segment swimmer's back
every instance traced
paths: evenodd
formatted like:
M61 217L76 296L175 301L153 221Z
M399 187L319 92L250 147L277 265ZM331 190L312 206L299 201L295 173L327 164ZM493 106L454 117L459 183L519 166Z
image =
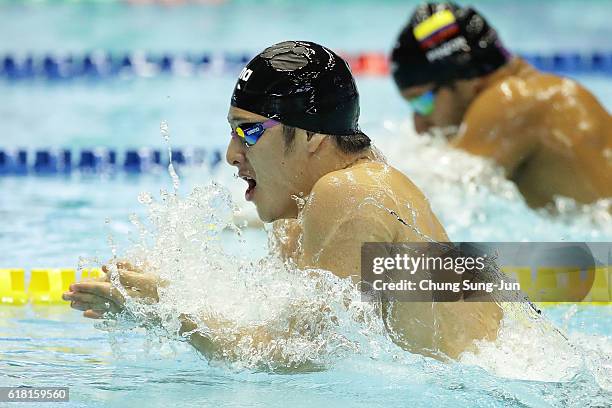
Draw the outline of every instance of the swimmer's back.
M599 198L612 196L612 118L592 94L575 81L537 71L524 62L519 62L524 65L516 74L494 84L481 93L466 113L463 130L454 144L472 153L492 158L505 168L510 179L514 180L530 205L539 206L549 203L556 194L573 198L581 202L591 202Z
M608 113L592 94L575 81L548 74L530 76L526 83L535 91L533 96L540 105L541 117L535 119L532 125L536 131L538 143L532 157L524 162L515 175L515 180L518 186L533 205L539 206L551 201L555 195L567 196L586 203L591 202L603 197L612 197L612 119Z

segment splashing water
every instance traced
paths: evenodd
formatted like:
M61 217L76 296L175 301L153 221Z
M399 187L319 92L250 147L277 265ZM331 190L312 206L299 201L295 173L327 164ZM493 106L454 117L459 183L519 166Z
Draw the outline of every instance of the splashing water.
M166 121L162 121L160 124L160 132L163 138L167 145L168 156L169 158L168 171L172 180L173 184L175 194L178 190L180 185L180 181L175 169L173 165L172 156L172 151L170 143L170 134L169 127Z
M285 368L330 368L362 356L365 361L377 361L387 376L399 369L397 375L419 375L423 382L463 384L477 378L486 386L498 390L505 383L496 377L484 377L471 366L479 366L500 377L546 381L565 381L568 386L562 390L544 391L543 401L565 401L580 406L580 392L606 399L612 386L609 382L612 347L608 339L600 337L586 339L571 335L569 341L541 317L523 311L524 305L514 304L504 307L506 314L496 343L481 342L474 353L464 353L459 360L464 364L442 364L400 349L388 337L376 303L361 302L361 293L352 283L320 270L300 270L282 261L272 253L258 260L241 255L247 245L233 219L240 208L232 201L230 192L219 183L212 182L202 187L196 187L185 197L162 190L158 199L147 193L139 195L139 201L147 210L146 220L131 215L130 221L138 232L138 238L124 253L125 257L168 283L159 289L159 303L147 304L128 298L125 311L114 321L107 321L97 326L109 331L117 352L121 355L121 338L139 326L146 329L146 345L151 350L169 349L174 340L180 340L180 316L187 315L198 324L198 331L210 337L220 348L213 360L232 360L234 368L281 370ZM464 186L460 193L464 198L474 188L474 196L482 195L483 187L477 184L483 182L488 192L493 191L499 196L488 200L516 200L518 194L501 178L489 177L496 172L480 162L480 167L467 175L434 166L428 170L447 188ZM441 146L420 140L413 154L421 160L454 161L440 156ZM260 341L247 333L264 333L267 341ZM484 204L468 204L468 211L477 212ZM111 267L111 279L116 287L122 287ZM434 196L431 203L447 203ZM417 179L425 170L412 174ZM460 200L445 192L450 200ZM211 326L210 320L224 324ZM471 215L464 222L475 222ZM487 173L486 183L479 177Z
M132 216L132 223L139 231L140 240L126 252L126 257L139 266L145 266L167 284L159 289L159 303L150 306L128 298L125 311L114 330L133 329L133 320L146 321L153 315L161 324L161 331L150 327L152 336L164 334L176 339L180 328L179 316L188 315L198 323L199 331L214 339L215 343L225 345L219 355L229 357L243 367L274 369L281 367L324 366L340 356L356 353L376 353L386 347L396 348L387 339L375 304L361 302L361 293L352 283L320 270L299 270L284 263L273 254L256 261L232 253L227 247L245 245L240 239L241 230L232 223L233 214L236 210L227 190L214 182L204 187L196 187L185 199L162 190L160 202L143 193L139 199L148 209L147 223ZM261 344L247 334L240 340L235 340L241 333L262 332L270 339ZM111 271L113 285L123 289L116 273ZM222 327L207 327L210 320L224 323Z
M227 189L213 182L203 187L196 187L184 198L162 190L159 201L146 192L138 198L149 212L144 222L133 215L130 221L139 232L139 238L125 253L125 257L169 283L159 290L159 303L147 304L128 298L125 312L114 322L108 321L98 327L111 331L113 343L121 356L121 337L144 323L147 335L147 346L157 354L175 340L180 340L180 315L188 315L198 324L199 332L208 336L221 346L215 360L232 360L234 368L274 370L305 368L311 369L326 368L357 356L400 365L429 364L425 358L402 350L389 339L376 304L362 301L361 294L356 286L325 271L296 269L272 254L256 260L239 255L246 243L241 237L241 230L233 224L232 217L237 209ZM612 348L605 341L594 348L584 343L569 341L540 316L525 312L525 304L515 303L504 306L506 316L496 343L482 342L474 353L463 353L461 363L482 367L497 376L544 381L574 381L576 374L585 373L596 378L589 386L605 386L609 371L603 363L610 358ZM259 333L263 331L269 340L261 342L246 333ZM224 324L220 327L207 327L210 319ZM456 364L437 369L447 373ZM111 278L115 286L123 288L117 278Z
M198 325L197 331L209 337L220 347L215 358L233 360L236 367L275 369L303 367L315 368L328 365L338 357L357 353L376 354L385 348L397 348L387 338L377 307L374 303L361 302L361 293L354 284L321 270L300 270L283 261L274 253L257 260L240 255L247 243L241 239L242 231L234 223L234 217L239 210L227 189L214 181L203 187L196 187L184 198L178 194L179 177L170 163L169 173L173 181L174 192L161 191L159 201L146 191L140 194L137 200L148 209L146 221L132 214L130 221L138 232L138 237L123 255L137 267L157 276L163 284L158 289L159 303L149 304L130 298L120 281L116 265L109 268L111 282L127 300L125 310L114 321L108 320L97 326L112 333L112 343L120 354L120 336L140 326L146 327L149 345L160 344L159 338L180 339L181 317L187 316ZM160 128L164 140L169 143L168 123L162 122Z
M558 197L551 209L532 210L528 207L514 184L504 177L502 169L487 160L471 155L449 146L443 134L426 137L416 134L411 122L398 123L386 120L382 125L375 128L377 146L385 153L390 164L406 174L427 196L434 211L441 220L450 238L455 241L505 241L509 242L534 241L612 241L612 199L603 199L589 205L581 205L568 198Z

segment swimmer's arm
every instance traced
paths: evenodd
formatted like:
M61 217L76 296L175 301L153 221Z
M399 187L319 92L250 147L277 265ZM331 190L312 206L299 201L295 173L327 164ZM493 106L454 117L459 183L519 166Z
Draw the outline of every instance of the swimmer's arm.
M198 326L198 323L186 315L180 315L181 327L178 335L184 336L193 347L209 360L223 358L230 360L234 360L236 356L235 348L243 338L248 337L253 343L262 345L270 342L272 336L267 333L263 327L243 328L237 333L233 333L233 341L226 341L223 343L213 340L210 333L230 328L232 323L222 321L212 318L203 318L202 324L204 328Z
M248 347L254 350L261 350L266 349L271 350L270 359L276 366L276 371L281 369L292 372L298 372L311 371L318 368L312 363L305 361L298 363L289 360L282 347L277 347L279 341L288 339L297 330L295 319L290 319L288 330L283 332L273 332L266 326L262 325L242 328L237 330L231 328L232 323L210 318L204 319L205 330L202 334L195 322L184 314L181 318L182 325L179 334L184 335L189 343L208 360L218 360L235 361L240 359L241 355L237 352L240 347ZM217 332L230 329L232 334L224 337L222 341L217 335L214 340L205 331Z
M231 323L212 318L200 319L204 327L200 327L194 320L185 315L180 315L181 326L179 332L196 350L209 360L223 360L234 361L240 358L237 352L238 348L244 340L256 349L271 347L276 339L288 338L292 334L294 324L290 324L287 332L272 333L266 326L261 325L233 330ZM72 293L64 299L76 299L78 303L73 302L72 307L83 311L86 318L96 319L111 318L122 311L124 307L123 300L119 301L117 291L112 288L110 282L100 281L73 284L73 286L78 285L75 290L80 293ZM163 327L158 316L151 315L141 318L142 325L146 327L154 326ZM281 349L277 348L271 356L273 360L281 365L288 362ZM231 336L213 336L208 333L218 333L225 330L231 330ZM295 368L296 369L308 369L307 363Z
M359 185L341 186L332 184L318 183L312 192L321 196L305 208L304 219L303 253L300 259L299 266L303 268L318 268L330 271L340 277L352 277L354 281L359 281L361 274L361 247L364 242L393 242L396 232L393 226L400 223L387 211L370 202L372 193L362 189Z
M191 345L206 358L210 360L218 353L218 346L214 343L210 337L198 331L198 325L191 319L187 316L181 315L180 319L181 321L181 327L178 335L184 336Z
M502 84L482 92L467 111L457 137L450 143L455 147L476 155L492 159L505 170L506 176L510 178L524 161L535 151L538 142L536 134L538 115L541 109L538 102L520 92L520 84L507 81Z
M287 332L272 333L267 327L263 326L246 327L232 332L232 336L222 336L226 340L218 340L206 334L210 331L218 333L232 327L231 323L212 318L200 319L205 327L198 327L197 323L185 315L180 315L181 325L179 334L184 336L191 345L208 359L222 359L233 360L237 359L236 351L240 342L246 339L255 346L264 347L268 346L276 339L291 336L294 325L290 324ZM111 284L108 274L100 278L95 280L73 283L68 291L64 293L63 298L71 302L72 308L83 312L84 317L95 319L111 318L125 309L125 297ZM120 281L126 288L129 297L147 302L158 302L157 287L166 283L159 281L157 277L143 272L124 262L118 264L119 268L118 272ZM140 323L144 326L161 326L161 322L157 315L141 316ZM279 351L273 358L280 362L284 362L284 357ZM109 267L102 268L107 272Z

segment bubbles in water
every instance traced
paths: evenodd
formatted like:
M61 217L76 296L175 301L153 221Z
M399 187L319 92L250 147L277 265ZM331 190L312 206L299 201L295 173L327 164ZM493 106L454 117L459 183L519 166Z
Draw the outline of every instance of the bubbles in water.
M160 123L160 132L162 136L166 143L169 143L170 136L169 131L169 129L167 121L166 122L165 120Z
M239 367L273 369L304 367L326 367L348 356L359 355L396 363L410 355L389 340L376 303L361 302L361 294L353 284L324 271L300 270L271 254L258 260L241 255L245 246L253 243L240 238L241 230L232 221L239 208L232 200L229 191L216 182L195 189L185 197L162 190L158 199L147 193L139 195L139 202L147 208L146 220L131 219L141 237L124 255L166 283L159 291L159 303L151 304L128 300L126 310L116 324L107 323L106 329L119 333L144 325L151 345L163 345L159 338L180 339L181 316L187 316L199 325L197 331L211 338L218 347L213 358L217 360L231 359ZM397 167L404 171L423 188L454 239L514 239L525 236L525 231L532 232L536 239L549 239L560 231L562 236L572 234L573 228L584 229L586 224L570 227L528 209L511 183L490 163L448 149L440 139L411 139L410 154L398 153L404 159ZM463 354L462 362L481 366L498 375L523 379L533 365L539 367L541 375L529 374L533 380L566 380L580 370L585 356L541 318L508 313L497 342L479 344L477 352ZM507 229L524 215L535 229L521 228ZM592 367L601 367L600 363L594 362Z
M477 352L465 352L460 358L461 362L482 367L488 371L501 377L540 381L568 381L579 372L582 367L582 358L563 334L545 319L529 310L530 306L524 303L505 303L503 307L505 317L502 321L497 340L493 342L477 341Z
M148 204L152 203L153 199L150 193L146 192L143 192L139 194L138 198L138 202L141 204Z
M196 188L184 200L177 195L164 195L161 201L144 199L148 214L146 222L138 223L143 239L127 251L125 257L138 264L147 266L147 273L152 273L165 283L159 290L159 303L147 304L128 298L126 309L114 330L132 329L134 320L150 322L153 316L157 326L145 324L156 335L179 338L180 317L185 315L198 324L198 331L210 337L220 347L215 352L215 358L232 360L241 367L275 369L285 367L324 366L338 357L360 353L375 353L382 348L396 348L387 338L375 303L361 302L361 293L352 282L341 279L326 271L314 270L300 270L282 261L273 253L257 261L231 253L230 247L242 245L237 238L240 231L233 223L233 214L237 209L227 190L215 183ZM115 271L111 268L111 281L127 295Z

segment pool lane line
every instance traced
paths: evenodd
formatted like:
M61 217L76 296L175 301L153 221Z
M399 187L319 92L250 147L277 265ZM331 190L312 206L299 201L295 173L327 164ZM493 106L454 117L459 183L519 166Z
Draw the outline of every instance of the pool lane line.
M6 268L0 270L0 305L22 306L29 303L37 305L69 304L62 299L62 293L69 290L69 286L77 280L77 270L69 268L35 268L30 270L30 277L29 284L26 290L25 278L26 274L24 268ZM606 290L601 289L608 284L603 273L599 273L595 280L591 289L585 298L590 301L572 302L536 302L539 306L546 307L575 304L579 306L612 306L612 300ZM98 278L104 273L98 268L80 270L79 280ZM519 283L526 284L520 281L522 276L518 276ZM545 289L536 286L535 290Z
M248 53L209 52L195 53L150 53L142 52L112 53L104 51L87 52L79 54L50 52L35 55L10 53L0 56L0 78L13 82L36 79L58 82L81 78L100 80L112 78L140 77L147 78L163 75L187 77L191 76L228 73L234 75L249 62L253 55ZM612 50L584 52L526 53L517 54L542 71L564 74L589 74L612 75ZM358 76L387 76L391 70L388 56L383 52L339 53L349 64L353 73Z
M75 269L65 268L35 268L30 270L30 277L29 284L26 290L25 279L25 270L21 268L9 268L7 269L0 269L0 305L5 305L22 306L29 303L46 305L61 304L69 304L61 298L64 291L68 291L71 284L77 281L77 274ZM91 269L84 269L80 271L80 280L99 278L102 274L101 269L93 268Z
M86 148L78 150L67 148L35 149L16 148L12 149L0 149L0 176L23 175L55 175L68 174L74 172L87 173L105 173L122 172L134 174L160 172L168 166L167 153L164 149L142 147L137 149L128 149L124 151L110 148ZM207 166L211 169L217 167L224 157L224 152L217 149L209 150L202 148L173 148L172 153L172 161L174 166Z

